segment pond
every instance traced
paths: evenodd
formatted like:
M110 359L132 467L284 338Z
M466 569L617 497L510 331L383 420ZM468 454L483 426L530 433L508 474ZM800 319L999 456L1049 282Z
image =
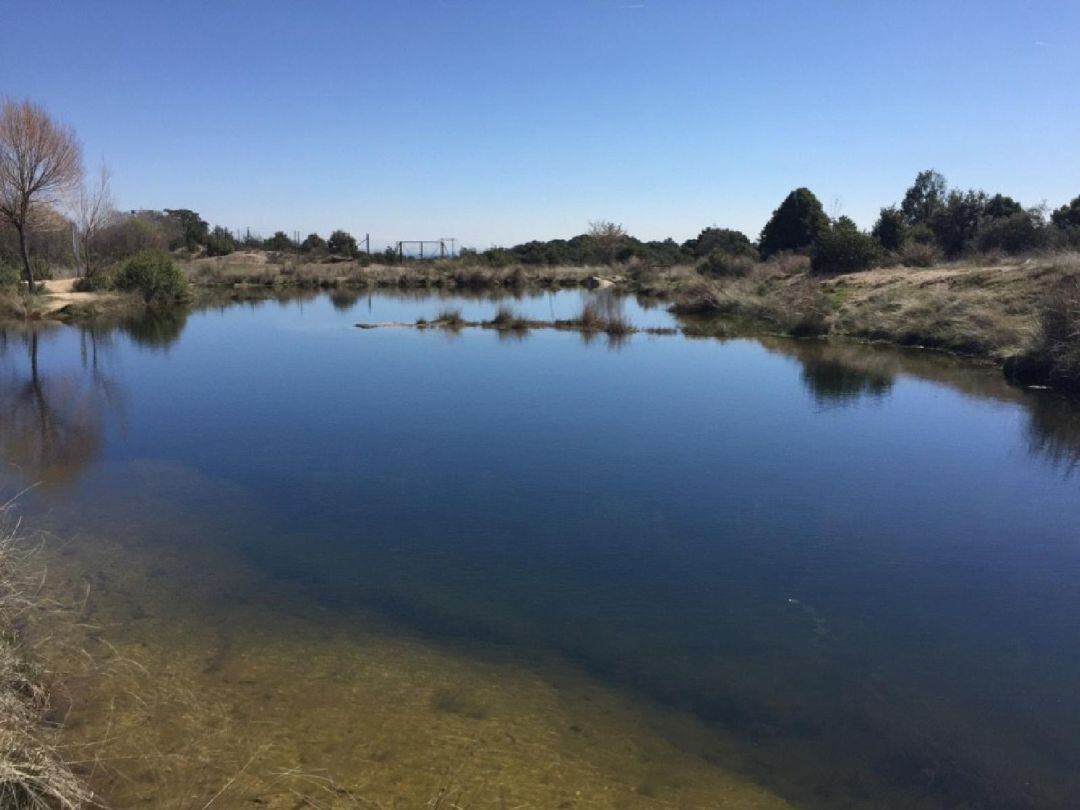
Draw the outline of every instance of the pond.
M6 494L19 493L25 523L51 533L50 586L81 611L79 651L54 665L67 675L69 742L87 752L95 787L116 806L293 806L476 807L1072 807L1080 778L1080 405L1056 394L1007 387L997 371L929 352L770 337L723 340L640 334L614 339L550 330L506 337L488 330L355 329L355 322L412 321L454 306L468 319L488 318L501 303L544 321L573 316L593 293L566 291L509 299L340 294L233 304L102 328L55 327L0 335L0 440ZM642 328L678 325L664 308L626 298L619 305Z

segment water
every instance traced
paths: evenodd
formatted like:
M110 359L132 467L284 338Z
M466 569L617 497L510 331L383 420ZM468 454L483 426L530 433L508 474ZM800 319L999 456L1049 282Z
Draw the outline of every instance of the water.
M8 492L41 480L21 501L28 520L67 540L50 566L60 591L82 606L94 666L71 665L72 739L95 753L94 782L119 805L201 806L227 784L215 807L253 800L294 807L298 793L330 806L419 806L440 796L463 806L1069 807L1080 786L1080 470L1080 405L1052 394L1008 388L994 370L927 353L816 341L695 339L640 334L618 341L540 329L512 339L487 331L355 330L356 321L411 321L452 305L468 319L491 317L496 300L382 296L324 296L236 305L90 331L60 327L2 337L0 436ZM571 317L588 294L573 291L509 301L535 319ZM638 326L674 326L664 308L622 302Z

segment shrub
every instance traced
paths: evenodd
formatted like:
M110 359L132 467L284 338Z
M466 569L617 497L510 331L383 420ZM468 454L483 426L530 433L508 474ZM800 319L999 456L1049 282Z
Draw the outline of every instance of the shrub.
M1080 390L1080 278L1075 276L1065 280L1060 287L1045 298L1040 311L1038 333L1031 350L1024 354L1010 359L1005 368L1006 374L1017 383L1047 383L1074 390Z
M765 258L782 250L798 250L810 247L829 226L829 221L820 202L809 189L800 188L791 192L774 212L763 229L760 240L760 253Z
M870 236L859 230L851 220L838 222L826 232L820 235L814 246L811 258L811 268L814 273L847 273L867 270L879 257L878 243Z
M5 288L17 286L20 282L22 278L22 274L16 266L4 263L0 263L0 288Z
M754 259L758 258L758 253L748 237L740 231L722 228L711 227L703 229L696 238L686 241L681 248L689 255L699 259L707 257L718 252L734 257L746 257Z
M354 237L346 231L338 229L332 233L327 241L327 248L330 254L355 258L359 253L358 245Z
M723 277L735 277L744 276L750 273L755 265L754 259L744 255L734 255L722 250L715 250L697 265L698 272L708 275Z
M301 251L306 254L321 255L327 253L327 245L326 241L316 233L310 233L303 241L300 246Z
M35 256L30 259L35 282L39 282L53 279L53 274L51 265L46 258Z
M872 230L872 235L876 239L883 249L890 251L900 251L907 237L907 226L902 212L895 207L881 208L879 217Z
M944 204L935 214L931 223L939 247L949 256L956 256L964 252L973 242L978 230L987 201L985 193L972 190L964 192L953 189L949 194Z
M1017 201L1010 197L998 193L986 201L983 212L984 216L994 219L1006 218L1023 212L1023 208Z
M279 230L272 236L265 240L263 245L266 250L281 252L286 252L295 249L295 245L285 232Z
M975 242L979 251L984 252L999 250L1006 253L1015 254L1039 249L1048 246L1051 237L1041 211L1037 208L1027 211L1021 211L1002 217L988 218L980 225Z
M1054 225L1064 230L1080 228L1080 196L1078 196L1068 203L1055 210L1051 215L1051 219Z
M911 242L901 251L900 258L902 264L908 267L930 267L941 259L940 253L934 245L923 242Z
M147 303L162 304L178 301L186 297L188 289L187 281L181 270L176 266L169 255L159 251L146 251L136 255L123 264L116 274L114 283L116 288L123 291L139 292Z
M206 253L210 256L222 256L227 255L235 251L237 247L236 241L231 233L226 229L220 226L216 226L209 234L206 239Z
M91 274L76 279L73 285L73 289L78 292L95 292L115 289L116 285L116 271L114 268L98 270Z

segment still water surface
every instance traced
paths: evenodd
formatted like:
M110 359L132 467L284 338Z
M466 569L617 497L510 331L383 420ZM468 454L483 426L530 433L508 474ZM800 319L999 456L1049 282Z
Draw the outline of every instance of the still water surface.
M456 305L468 319L491 317L496 301L375 295L258 302L93 330L60 327L2 337L0 436L7 492L41 480L21 501L28 520L65 539L53 576L77 600L107 663L73 676L72 740L95 751L95 784L118 805L201 806L228 784L213 806L295 806L300 794L315 806L614 807L1074 807L1080 779L1080 406L1053 394L1008 388L994 371L932 354L817 341L696 339L640 335L616 342L549 330L509 338L487 331L355 330L356 321L411 321ZM587 294L574 291L513 300L514 309L541 320L573 316ZM637 326L677 326L664 309L622 303Z

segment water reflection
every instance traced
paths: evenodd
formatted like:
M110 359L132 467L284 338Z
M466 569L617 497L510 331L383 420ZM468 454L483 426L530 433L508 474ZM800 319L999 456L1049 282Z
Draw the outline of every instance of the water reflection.
M968 396L1010 403L1022 408L1026 421L1027 450L1033 456L1048 462L1070 475L1080 468L1080 402L1074 397L1058 392L1018 388L1005 382L996 369L939 353L883 346L869 347L858 343L822 340L799 340L765 337L759 340L768 350L796 359L801 365L800 378L817 404L824 407L848 407L867 399L880 400L887 396L900 376L907 376L945 385Z
M139 345L151 348L166 349L178 340L186 325L188 317L188 310L176 309L160 311L151 309L135 317L122 320L117 327ZM94 326L88 326L83 331L92 330Z
M863 398L882 399L893 387L893 377L888 370L864 359L861 365L857 365L837 356L837 349L819 341L799 343L793 350L802 364L801 378L818 405L825 407L841 407L854 404Z
M0 389L0 450L5 460L33 482L56 484L72 482L101 452L105 416L110 411L123 414L124 394L122 387L102 369L100 354L108 339L90 328L82 332L80 343L82 366L80 371L50 373L40 358L43 333L35 329L15 335L5 332L0 348L5 357L15 361L3 369ZM22 359L11 357L17 348L23 350Z
M1030 452L1063 469L1066 474L1070 475L1080 468L1080 405L1075 398L1050 392L1033 392L1026 399L1029 417L1027 432Z

